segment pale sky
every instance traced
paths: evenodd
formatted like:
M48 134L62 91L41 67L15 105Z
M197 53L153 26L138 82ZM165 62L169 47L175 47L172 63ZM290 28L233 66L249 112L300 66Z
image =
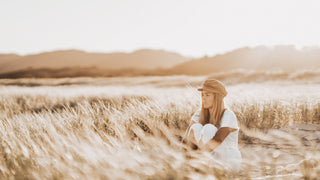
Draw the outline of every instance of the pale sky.
M306 46L320 46L320 1L316 0L51 0L0 0L0 53L16 53L21 55L32 54L56 50L75 49L91 52L131 52L142 48L167 50L191 57L201 57L205 55L211 56L247 46L252 47L263 45L269 46L280 45L295 45L299 48Z

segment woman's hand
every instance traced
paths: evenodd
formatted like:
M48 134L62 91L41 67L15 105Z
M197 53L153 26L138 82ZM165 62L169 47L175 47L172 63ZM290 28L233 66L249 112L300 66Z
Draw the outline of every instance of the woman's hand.
M202 150L210 152L217 148L221 143L216 141L213 139L212 139L207 143L206 144L203 148L202 146Z
M201 139L198 144L199 150L201 150L205 149L206 145L204 144L203 143Z

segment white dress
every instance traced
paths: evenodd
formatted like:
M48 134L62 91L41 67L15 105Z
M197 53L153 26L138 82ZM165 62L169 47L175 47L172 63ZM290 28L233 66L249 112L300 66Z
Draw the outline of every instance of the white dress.
M200 134L200 139L202 137L209 136L212 139L219 128L224 127L230 127L238 130L235 131L230 133L218 147L214 150L212 152L214 160L218 161L229 167L231 169L235 171L239 171L240 169L241 162L242 158L241 154L238 148L238 139L239 127L237 122L237 118L233 111L229 110L230 109L225 110L221 120L221 126L217 129L214 125L210 124L210 127L205 129L205 127L209 124L207 124L201 129L202 125L198 123L199 119L200 115L200 109L198 109L194 114L191 119L192 120L196 122L198 122L192 125L194 126L189 129L193 129L196 140L199 139L196 134ZM209 128L213 132L209 133L204 133L204 129L207 132ZM207 137L206 137L206 140L202 140L206 142L208 142ZM200 133L199 132L200 129Z

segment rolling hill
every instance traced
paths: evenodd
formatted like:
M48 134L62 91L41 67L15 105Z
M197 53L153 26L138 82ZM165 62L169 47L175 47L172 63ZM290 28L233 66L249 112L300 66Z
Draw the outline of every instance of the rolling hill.
M206 57L198 59L193 59L184 63L179 64L169 69L176 74L180 74L199 75L222 72L225 72L237 69L253 70L257 71L280 70L287 72L293 72L297 70L307 69L311 69L320 68L320 48L306 48L301 50L297 50L294 46L281 46L271 47L258 46L260 47L251 48L247 47L238 49L221 55L217 55L213 57Z
M112 69L133 68L143 69L164 68L169 68L179 63L185 62L189 59L176 53L159 50L142 49L131 53L88 53L83 51L73 50L56 51L37 54L24 56L20 56L12 54L0 55L0 73L5 73L22 70L29 69L45 68L56 69L62 68L81 67L95 67Z
M317 73L320 68L320 48L316 47L309 47L298 50L293 46L279 46L271 47L259 46L253 48L245 47L211 57L206 57L194 59L189 59L178 54L161 50L151 50L145 49L129 53L88 53L81 51L72 50L51 52L25 56L20 56L12 54L4 55L0 55L0 78L42 77L77 77L82 76L97 77L102 76L106 77L115 76L133 76L156 75L204 75L216 73L234 72L240 69L245 71L250 70L257 72L261 72L273 70L279 70L286 73L290 73L303 70L316 70Z

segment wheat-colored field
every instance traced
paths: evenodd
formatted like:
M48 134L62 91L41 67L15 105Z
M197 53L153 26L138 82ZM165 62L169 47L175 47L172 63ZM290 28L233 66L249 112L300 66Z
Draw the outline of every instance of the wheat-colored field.
M0 159L0 179L170 179L278 179L317 179L320 175L320 84L300 83L289 81L226 84L229 95L225 98L226 106L235 112L241 129L239 135L239 148L242 154L243 160L240 173L233 173L211 160L209 153L196 150L181 142L193 114L201 104L200 93L195 89L206 77L171 76L173 77L106 78L94 79L88 78L66 79L40 79L1 80L0 93Z

